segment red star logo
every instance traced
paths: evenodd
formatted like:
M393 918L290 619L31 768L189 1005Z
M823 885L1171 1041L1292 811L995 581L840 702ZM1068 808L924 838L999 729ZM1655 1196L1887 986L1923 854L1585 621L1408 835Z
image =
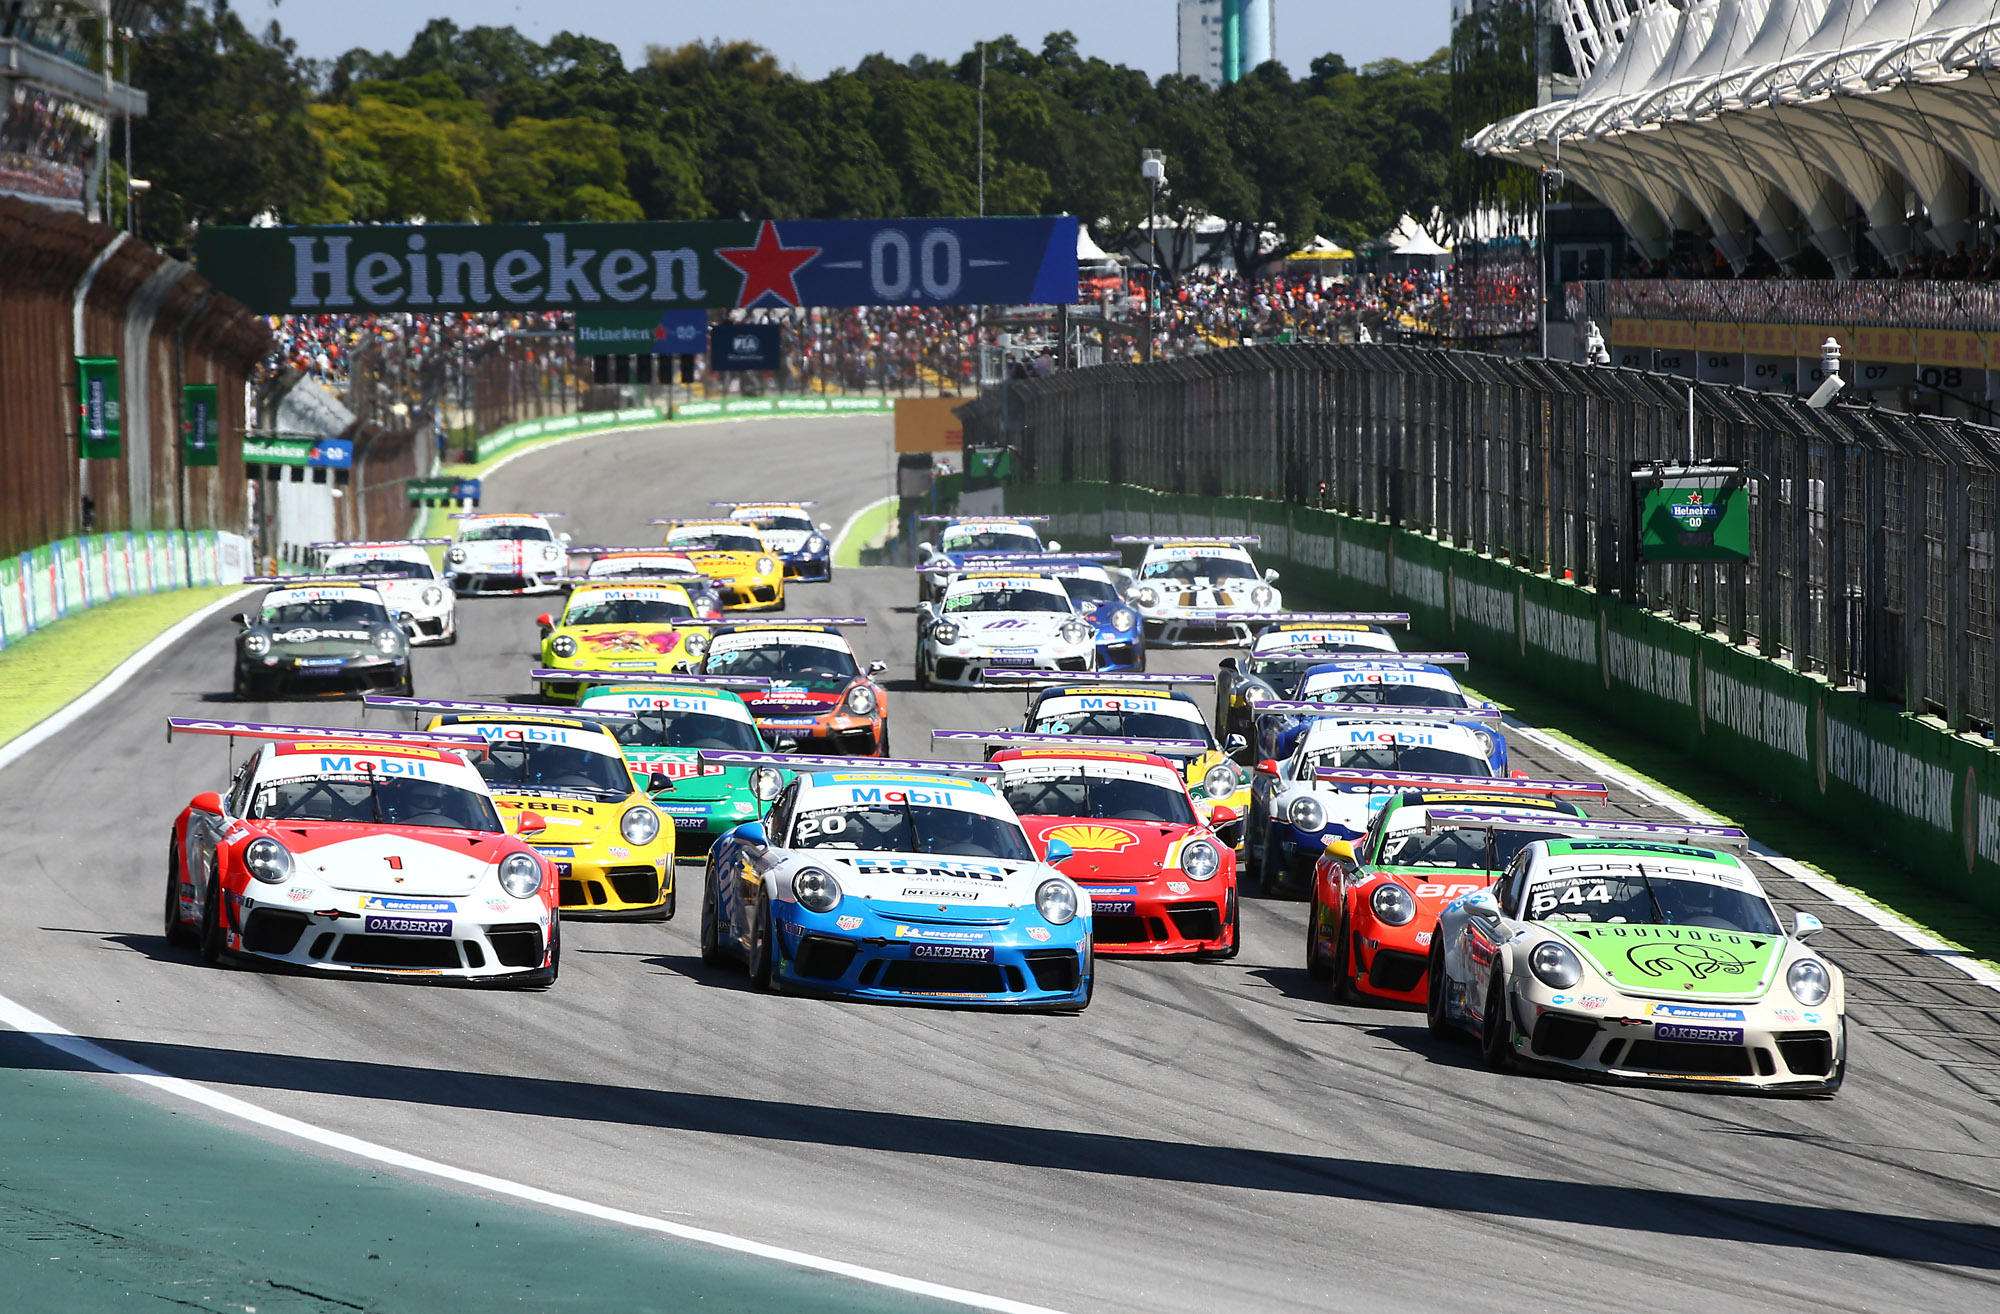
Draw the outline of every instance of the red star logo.
M788 248L781 245L774 222L765 219L761 225L755 247L718 249L716 256L743 272L744 280L736 308L749 308L768 293L787 306L798 307L800 299L794 280L795 272L821 254L821 248L806 247Z
M1699 492L1694 492L1689 495L1688 502L1691 505L1702 505L1703 499Z

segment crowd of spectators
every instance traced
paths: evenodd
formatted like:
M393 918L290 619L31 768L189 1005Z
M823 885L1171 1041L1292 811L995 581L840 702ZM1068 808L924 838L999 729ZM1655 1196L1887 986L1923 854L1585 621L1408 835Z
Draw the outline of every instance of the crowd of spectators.
M1857 245L1851 279L1862 281L1950 282L1992 283L2000 280L2000 243L1970 243L1960 240L1948 252L1926 244L1898 264L1883 257L1871 242ZM1647 260L1637 254L1627 259L1617 273L1621 280L1708 280L1763 281L1797 279L1802 276L1783 267L1759 246L1739 271L1711 248L1659 260Z

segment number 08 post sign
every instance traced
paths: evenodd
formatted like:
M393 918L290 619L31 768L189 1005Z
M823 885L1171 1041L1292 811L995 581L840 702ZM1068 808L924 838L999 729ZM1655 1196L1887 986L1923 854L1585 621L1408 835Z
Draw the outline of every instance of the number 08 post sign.
M288 314L563 310L576 311L872 306L877 305L1068 304L1076 300L1078 220L1066 217L834 220L240 228L203 227L197 241L198 267L214 286L259 314Z

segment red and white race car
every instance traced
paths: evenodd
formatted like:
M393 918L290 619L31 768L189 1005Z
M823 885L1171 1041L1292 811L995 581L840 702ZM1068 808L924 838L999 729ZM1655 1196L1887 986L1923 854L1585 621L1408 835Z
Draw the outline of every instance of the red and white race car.
M485 740L467 733L374 731L169 718L169 732L262 741L223 793L199 792L171 826L164 910L168 942L198 947L203 961L256 960L310 972L429 977L525 986L552 984L559 970L558 884L552 866L518 836L507 832L485 782L463 754L485 752ZM546 824L534 813L523 813L517 826L522 837L539 833Z
M1074 737L998 732L988 740L1003 745L991 758L1004 772L1000 785L1038 851L1091 895L1094 952L1119 956L1233 958L1240 948L1236 862L1232 844L1215 834L1191 796L1181 770L1160 754L1106 740L1099 746L1080 746ZM1221 825L1235 819L1229 809L1222 808Z

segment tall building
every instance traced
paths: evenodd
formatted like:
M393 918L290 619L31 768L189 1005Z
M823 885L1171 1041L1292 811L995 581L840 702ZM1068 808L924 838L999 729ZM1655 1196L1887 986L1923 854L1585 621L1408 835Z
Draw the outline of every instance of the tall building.
M1184 77L1199 77L1213 87L1237 80L1243 75L1275 57L1275 0L1178 0L1178 72Z

